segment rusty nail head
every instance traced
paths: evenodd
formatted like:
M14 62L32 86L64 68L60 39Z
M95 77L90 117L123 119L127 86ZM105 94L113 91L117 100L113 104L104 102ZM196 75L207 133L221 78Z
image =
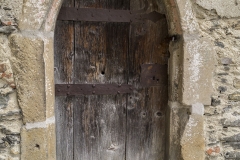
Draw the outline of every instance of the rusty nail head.
M60 89L56 90L59 92L60 92Z
M96 85L94 84L92 86L94 89Z
M120 94L120 91L117 91L118 94Z
M67 85L67 88L70 88L70 85Z
M118 87L121 87L121 84L119 84Z
M94 94L95 94L95 91L91 92Z

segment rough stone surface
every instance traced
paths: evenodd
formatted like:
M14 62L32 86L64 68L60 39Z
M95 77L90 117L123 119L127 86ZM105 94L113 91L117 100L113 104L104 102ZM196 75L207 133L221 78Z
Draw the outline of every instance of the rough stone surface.
M240 14L239 1L231 0L227 1L221 0L195 0L197 1L192 1L193 3L195 15L196 15L200 30L199 34L203 37L206 37L214 44L213 49L215 52L213 57L217 60L214 62L214 75L212 80L213 88L211 106L205 106L204 120L205 128L206 159L210 160L214 160L237 159L239 147L239 143L237 138L240 131L239 124L240 115L239 113L240 105L239 100L238 79L240 79L239 61L240 61L239 55L240 45L239 41L240 33L240 23L236 19ZM231 139L231 142L226 141Z
M54 72L54 64L52 63L54 58L53 54L50 54L54 52L53 49L53 37L45 37L44 40L44 55L43 55L45 66L45 79L46 103L46 118L48 118L54 116L54 102L55 98L54 89L54 76L53 78ZM53 35L52 33L51 35Z
M211 97L213 90L212 84L211 81L213 77L213 75L215 60L214 53L216 52L211 48L213 48L210 41L208 39L195 37L191 35L186 35L188 36L184 37L185 41L184 47L185 55L183 61L183 74L182 98L182 103L186 105L190 105L196 103L202 103L205 105L210 105L211 103Z
M227 58L225 57L221 59L221 63L225 65L228 65L233 63L231 58ZM223 46L222 48L224 48Z
M193 115L190 115L189 120L185 128L181 141L181 145L182 149L181 148L183 159L186 160L204 160L205 156L204 149L205 151L204 129L203 131L203 128L204 120L202 115L195 114L191 114Z
M27 0L23 1L23 6L22 10L23 10L21 18L19 22L19 28L22 30L39 30L43 24L44 21L48 12L49 6L51 5L52 1L50 0L40 0L42 1L36 0Z
M32 160L34 157L34 160L45 160L47 159L46 154L46 146L47 148L46 139L46 128L38 128L27 130L23 128L21 132L21 142L25 142L23 143L26 145L22 146L22 150L21 159L26 160Z
M233 84L235 88L240 89L240 79L235 79L233 83Z
M12 56L11 61L13 66L13 70L16 75L15 78L17 86L18 101L23 113L23 119L24 123L26 122L30 122L45 121L45 81L44 76L45 78L44 63L43 59L44 45L43 40L35 36L35 37L27 35L17 34L13 34L10 38L10 44L12 52Z
M208 10L215 10L219 16L224 17L230 18L231 17L239 17L240 15L240 1L238 0L227 0L229 1L223 0L196 0L196 3L204 8Z
M234 92L233 94L229 94L229 100L231 100L240 101L240 92Z
M171 160L176 160L176 157L178 157L178 160L183 160L180 143L181 142L181 138L184 132L186 124L187 124L189 116L189 108L186 108L180 104L175 102L169 102L168 114L169 118L169 128L168 133L170 138L167 146L168 147L168 151L166 159Z
M191 108L191 114L195 114L202 115L204 114L204 105L200 103L195 103L197 104L193 104Z
M9 159L19 159L20 157L20 131L22 124L22 120L21 111L17 102L16 87L14 79L14 76L11 65L9 60L11 56L11 52L9 47L8 46L8 41L7 37L4 35L0 37L0 92L0 159L6 160Z

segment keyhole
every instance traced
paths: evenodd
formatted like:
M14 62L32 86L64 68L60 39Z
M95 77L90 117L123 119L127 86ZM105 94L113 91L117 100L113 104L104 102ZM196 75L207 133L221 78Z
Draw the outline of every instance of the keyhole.
M155 80L155 76L153 76L153 80Z

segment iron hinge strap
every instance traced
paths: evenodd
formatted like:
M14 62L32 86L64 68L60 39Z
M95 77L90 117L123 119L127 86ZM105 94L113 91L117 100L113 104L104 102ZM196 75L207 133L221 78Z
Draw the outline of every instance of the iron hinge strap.
M86 8L65 7L62 7L59 13L58 20L82 21L109 22L132 22L150 20L154 22L156 22L166 17L165 16L165 15L155 11L148 13L139 13L139 11L121 10L106 9Z
M133 92L133 88L132 85L124 84L55 84L55 95L58 96L69 96L88 95L109 95L120 94L129 93Z

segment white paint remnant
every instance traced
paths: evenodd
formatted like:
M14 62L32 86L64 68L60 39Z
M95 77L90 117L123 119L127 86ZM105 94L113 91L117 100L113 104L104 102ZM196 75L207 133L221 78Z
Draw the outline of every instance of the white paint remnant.
M188 69L190 74L189 77L190 82L189 84L189 88L192 92L193 93L195 92L196 94L195 89L197 89L198 91L199 85L198 87L198 82L200 78L200 67L202 67L202 60L203 62L199 49L200 51L201 47L205 47L199 43L199 40L194 40L187 43L187 49L190 56L188 60L188 61L192 61L189 63L189 67ZM194 98L197 99L199 99L199 95L197 94L195 95L194 93Z
M52 117L48 118L47 117L46 121L33 123L26 123L25 127L27 130L37 128L46 128L48 125L56 123L55 122L55 116Z
M191 110L191 114L195 114L202 115L204 114L204 105L201 103L195 103L197 104L192 104Z
M191 4L189 1L187 1L184 8L185 14L182 19L183 30L186 31L190 32L188 33L193 33L197 31L198 31L199 27L198 22L197 24L196 18L193 12Z
M192 130L192 126L193 127L197 126L198 123L191 115L187 124L188 128L189 129L185 130L185 134L187 138L188 136L190 140L191 139L193 134L194 134Z

